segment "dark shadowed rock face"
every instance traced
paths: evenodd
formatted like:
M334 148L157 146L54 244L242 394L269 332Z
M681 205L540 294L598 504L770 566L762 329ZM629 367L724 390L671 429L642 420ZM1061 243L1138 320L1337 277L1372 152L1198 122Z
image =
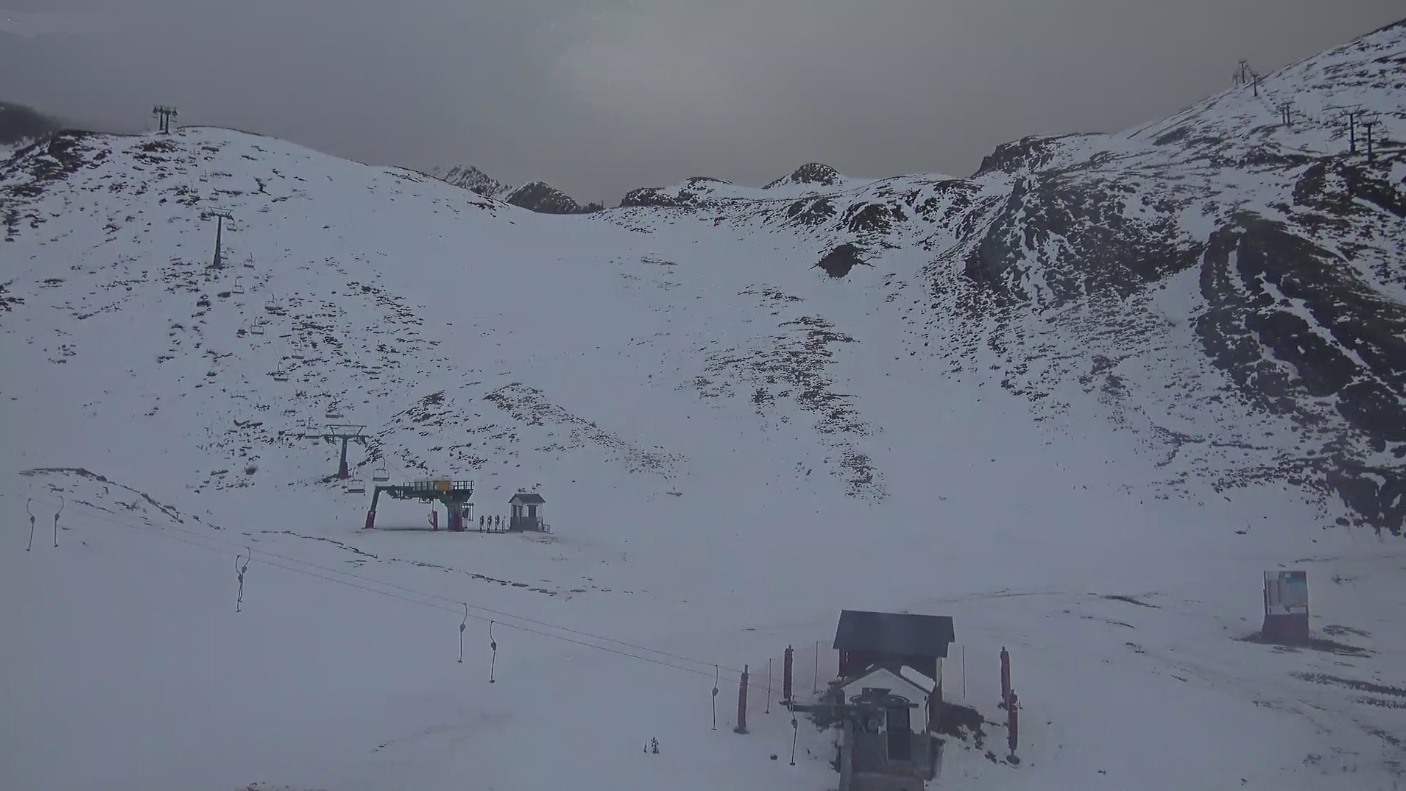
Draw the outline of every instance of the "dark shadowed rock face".
M965 259L966 276L989 287L1001 297L1016 301L1062 302L1083 294L1112 292L1123 298L1166 276L1196 266L1201 246L1186 239L1179 231L1174 212L1181 208L1175 200L1144 195L1100 174L1034 173L1015 179L1008 197L985 232ZM1130 220L1126 210L1130 201L1156 209L1156 213ZM1032 272L1038 267L1041 293L1032 292Z
M1035 135L1000 145L990 154L984 157L975 175L979 176L994 172L1007 173L1015 173L1019 171L1032 171L1044 168L1062 148L1065 141L1076 136L1052 137Z
M787 176L775 180L766 185L763 189L772 189L782 185L795 184L804 184L822 186L835 186L841 182L841 177L836 169L826 164L813 162L801 166Z
M539 213L550 214L577 214L595 211L601 208L599 204L583 206L559 190L543 182L538 181L527 184L509 193L503 198L507 203Z
M1380 296L1341 257L1311 242L1287 225L1244 213L1212 236L1201 271L1201 290L1209 307L1196 321L1196 330L1211 361L1229 374L1241 396L1262 410L1290 416L1308 438L1322 437L1325 453L1307 459L1306 470L1317 474L1369 523L1399 531L1406 516L1406 481L1397 470L1369 460L1390 446L1406 444L1406 307Z

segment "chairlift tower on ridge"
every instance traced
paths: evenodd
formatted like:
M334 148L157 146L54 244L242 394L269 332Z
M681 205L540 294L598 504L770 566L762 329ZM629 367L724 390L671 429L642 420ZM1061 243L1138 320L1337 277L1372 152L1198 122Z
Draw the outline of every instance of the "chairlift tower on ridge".
M152 114L159 117L160 131L163 134L170 134L170 119L179 115L176 107L165 105L156 105L153 109Z

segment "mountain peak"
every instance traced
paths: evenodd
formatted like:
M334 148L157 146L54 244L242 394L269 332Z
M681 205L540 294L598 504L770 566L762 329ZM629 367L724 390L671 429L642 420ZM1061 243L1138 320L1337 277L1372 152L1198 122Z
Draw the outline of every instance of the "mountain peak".
M597 204L590 204L583 206L562 191L540 180L530 182L506 194L502 199L511 204L534 212L548 214L575 214L591 212L604 208Z
M506 189L505 185L474 166L462 164L452 166L435 168L430 171L430 175L454 186L469 190L485 197L494 198L499 197Z
M835 186L844 179L835 168L826 164L817 162L811 162L801 166L787 176L777 179L766 185L763 189L771 189L779 186L805 184L825 186Z
M498 199L513 205L539 213L554 214L573 214L595 211L604 207L594 203L583 206L560 190L540 180L533 181L516 188L507 185L474 166L462 164L435 168L429 171L429 175L454 186L469 190L485 197Z

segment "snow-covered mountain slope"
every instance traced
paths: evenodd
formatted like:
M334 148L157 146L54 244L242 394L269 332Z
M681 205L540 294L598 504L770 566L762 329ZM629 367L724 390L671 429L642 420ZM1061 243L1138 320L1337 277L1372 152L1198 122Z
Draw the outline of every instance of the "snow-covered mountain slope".
M1000 149L977 177L786 183L685 209L635 205L586 216L537 215L415 173L336 160L276 139L190 127L170 136L63 135L0 164L0 364L0 505L10 526L0 555L1 787L30 789L267 788L325 789L834 787L832 735L791 720L777 702L782 652L793 645L802 699L836 672L829 643L841 607L954 615L957 637L943 689L987 716L986 742L952 740L937 784L953 788L1391 788L1402 772L1401 554L1390 538L1333 523L1367 513L1319 492L1322 437L1336 429L1344 459L1374 452L1336 409L1342 394L1301 396L1311 377L1268 357L1278 305L1319 322L1315 299L1363 320L1390 321L1401 300L1371 262L1403 237L1378 208L1275 208L1313 166L1210 161L1135 134L1027 141ZM361 530L369 500L332 480L338 448L320 439L328 422L367 426L349 461L362 477L384 462L394 482L438 476L477 480L479 511L500 516L517 488L535 485L547 501L551 535L428 534L424 506L382 501L375 531ZM1286 651L1255 643L1263 570L1309 570L1317 647ZM1024 711L1017 764L995 757L1006 738L995 659L1008 646ZM1399 28L1323 58L1356 75L1401 49ZM842 279L813 268L822 256L851 242L869 257ZM1325 159L1373 185L1402 168L1389 154L1377 161ZM1316 215L1317 250L1286 260L1265 242L1300 233ZM1363 372L1391 353L1389 327L1353 347ZM749 734L732 733L739 673L749 667ZM1256 331L1221 361L1205 327ZM1350 239L1362 270L1312 268ZM1345 290L1300 273L1351 281L1382 308L1375 319ZM1255 401L1278 371L1293 412ZM216 211L226 211L224 269L211 269ZM1283 459L1305 459L1294 479L1276 472ZM1326 322L1329 348L1351 322Z
M449 184L535 212L547 214L577 214L597 211L604 207L598 204L581 205L560 190L544 182L535 181L516 187L505 185L470 164L432 169L429 174Z
M1406 157L1398 138L1406 124L1406 26L1397 25L1202 102L1164 121L1119 134L1026 139L997 148L973 177L915 176L868 182L845 180L814 164L762 190L697 178L672 188L636 190L608 218L639 232L687 227L701 240L722 234L798 240L816 262L841 244L855 244L872 269L859 269L854 288L877 289L917 332L904 351L956 370L991 370L1001 386L1028 399L1040 418L1082 433L1089 420L1110 419L1140 437L1165 473L1167 496L1185 496L1193 478L1223 493L1247 481L1277 481L1313 491L1324 503L1319 519L1342 519L1400 533L1406 513ZM1349 154L1349 129L1338 107L1361 110L1358 120L1376 120L1375 158L1368 159L1359 126L1359 153ZM1291 125L1281 124L1280 105L1292 99Z

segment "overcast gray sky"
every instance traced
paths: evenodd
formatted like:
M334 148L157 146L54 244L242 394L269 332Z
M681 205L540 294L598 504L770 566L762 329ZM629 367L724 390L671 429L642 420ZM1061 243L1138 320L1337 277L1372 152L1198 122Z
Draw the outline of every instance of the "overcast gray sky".
M1266 72L1406 16L1399 0L643 0L0 0L0 42L0 98L87 122L142 129L154 103L176 104L181 122L241 127L365 161L419 167L468 162L511 184L542 178L578 198L613 203L632 187L670 184L698 174L758 185L815 159L856 177L932 171L966 176L995 145L1027 134L1120 129L1163 116L1227 86L1239 57Z

